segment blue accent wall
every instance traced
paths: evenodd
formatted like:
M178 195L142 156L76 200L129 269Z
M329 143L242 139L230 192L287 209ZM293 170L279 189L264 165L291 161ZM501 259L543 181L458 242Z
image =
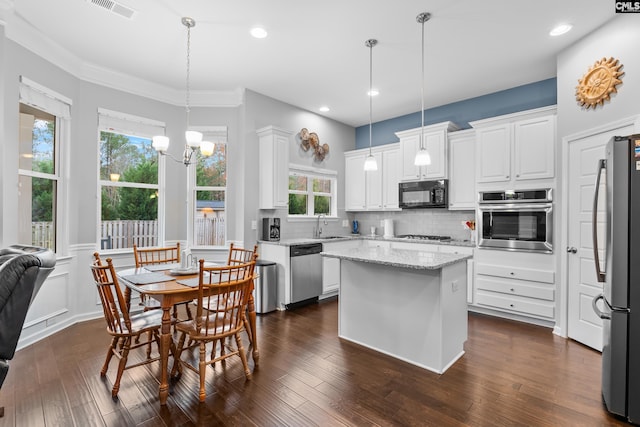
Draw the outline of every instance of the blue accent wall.
M471 128L468 122L557 104L557 78L551 78L545 80L470 99L465 100L425 110L425 126L446 121L452 121L463 129ZM372 124L372 145L377 146L397 142L396 132L421 127L421 117L420 112L414 113L378 122ZM364 125L356 128L356 149L369 147L369 125Z

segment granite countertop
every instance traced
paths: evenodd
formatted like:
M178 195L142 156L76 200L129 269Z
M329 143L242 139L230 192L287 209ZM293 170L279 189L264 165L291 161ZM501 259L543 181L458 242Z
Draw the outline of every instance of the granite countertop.
M414 250L395 249L379 247L369 247L365 248L353 248L346 250L337 250L320 253L323 256L347 260L378 264L404 268L434 270L472 258L472 255L466 255Z
M412 240L404 238L394 237L373 236L369 235L345 235L343 236L333 236L330 238L300 238L282 239L279 241L271 241L259 240L258 243L265 244L271 244L283 246L288 246L313 243L325 243L352 240L368 240L396 242L401 242L421 244L448 245L454 246L475 247L476 245L468 240L449 240L445 241L423 240Z

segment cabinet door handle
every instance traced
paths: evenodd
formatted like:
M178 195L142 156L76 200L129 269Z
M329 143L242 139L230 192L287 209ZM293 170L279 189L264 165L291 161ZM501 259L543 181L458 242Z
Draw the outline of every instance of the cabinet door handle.
M513 305L515 304L513 304L508 305L512 308L516 307Z
M514 288L510 288L510 291L513 292L515 291Z
M567 250L568 253L572 253L573 254L577 253L577 249L574 247L568 247Z

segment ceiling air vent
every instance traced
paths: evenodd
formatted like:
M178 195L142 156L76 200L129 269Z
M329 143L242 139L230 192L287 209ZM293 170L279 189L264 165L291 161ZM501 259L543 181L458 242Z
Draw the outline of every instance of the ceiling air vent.
M132 19L136 12L136 11L122 4L112 0L86 0L87 2L107 10L117 15L130 19Z

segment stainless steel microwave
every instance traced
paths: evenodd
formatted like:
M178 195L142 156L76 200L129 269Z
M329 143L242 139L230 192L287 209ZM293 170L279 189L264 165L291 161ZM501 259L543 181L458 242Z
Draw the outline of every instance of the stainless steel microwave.
M404 209L411 208L446 208L448 203L448 197L447 193L448 187L448 180L443 180L425 181L405 182L399 183L399 207Z
M490 248L551 253L553 249L553 216L552 193L551 189L486 192L479 192L478 209L478 247L483 248Z

